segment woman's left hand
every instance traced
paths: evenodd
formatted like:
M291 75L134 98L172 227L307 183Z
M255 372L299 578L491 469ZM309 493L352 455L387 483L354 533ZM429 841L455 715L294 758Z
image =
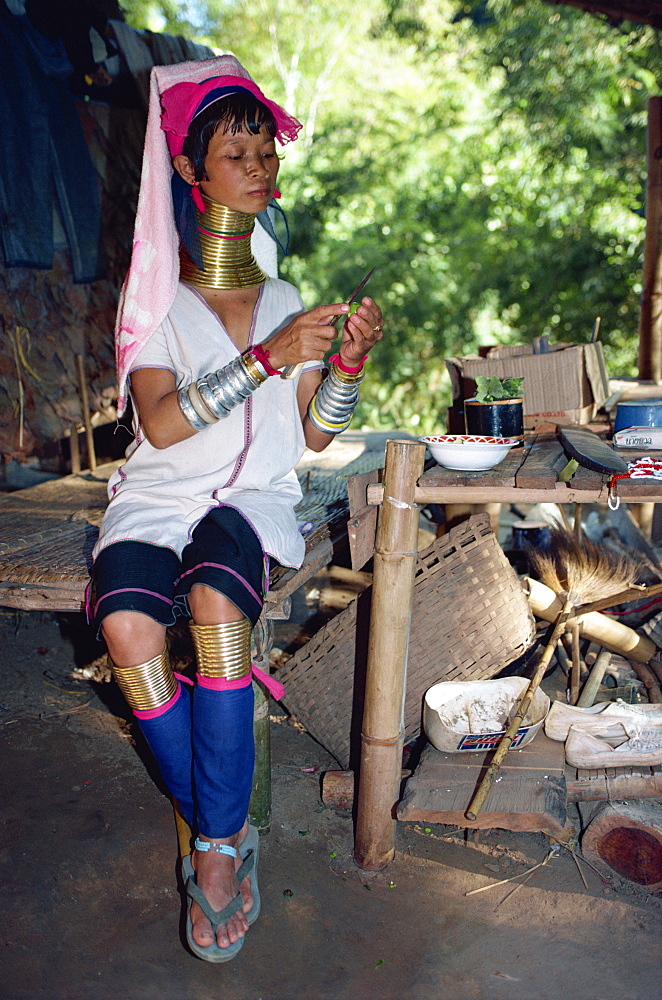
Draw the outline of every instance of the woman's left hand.
M342 331L342 341L339 352L342 361L349 367L354 367L360 364L362 359L383 336L382 325L382 313L379 307L371 298L366 296L362 299L357 311L348 316Z

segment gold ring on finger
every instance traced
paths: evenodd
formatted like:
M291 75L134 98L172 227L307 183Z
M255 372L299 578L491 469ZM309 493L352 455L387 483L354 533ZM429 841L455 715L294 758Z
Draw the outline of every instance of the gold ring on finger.
M372 328L373 333L374 332L381 332L383 328L382 325L378 325Z

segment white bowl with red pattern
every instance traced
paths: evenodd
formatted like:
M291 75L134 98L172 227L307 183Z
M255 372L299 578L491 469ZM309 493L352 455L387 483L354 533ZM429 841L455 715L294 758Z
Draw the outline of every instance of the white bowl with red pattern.
M485 471L493 468L503 460L511 448L519 443L518 438L504 438L474 435L436 435L421 438L438 464L448 469L460 471Z

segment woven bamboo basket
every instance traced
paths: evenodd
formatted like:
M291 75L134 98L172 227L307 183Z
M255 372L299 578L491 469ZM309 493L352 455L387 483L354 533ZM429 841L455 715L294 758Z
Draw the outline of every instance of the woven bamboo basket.
M484 680L492 677L526 651L534 640L535 624L526 597L516 575L491 530L488 514L479 514L462 523L419 553L416 567L405 704L405 743L420 733L424 691L440 680ZM356 766L362 717L371 592L369 588L307 643L279 670L279 678L286 686L285 705L306 728L345 768Z

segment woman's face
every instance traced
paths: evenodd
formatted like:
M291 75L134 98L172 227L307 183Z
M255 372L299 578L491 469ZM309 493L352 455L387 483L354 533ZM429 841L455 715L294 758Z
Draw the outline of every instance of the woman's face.
M201 189L211 199L228 208L245 213L257 213L265 209L273 197L279 168L274 139L269 135L266 127L262 126L258 134L252 134L244 128L235 133L222 131L222 127L211 137L205 162L205 171L207 179L200 182Z

